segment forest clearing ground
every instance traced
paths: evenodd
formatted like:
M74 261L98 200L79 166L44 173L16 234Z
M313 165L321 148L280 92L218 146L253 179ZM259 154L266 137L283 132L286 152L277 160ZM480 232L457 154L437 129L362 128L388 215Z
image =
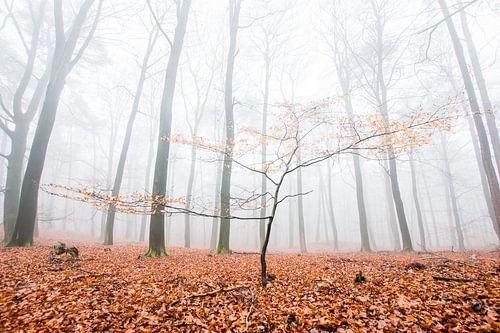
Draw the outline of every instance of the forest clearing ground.
M59 260L50 260L51 246L38 246L27 248L0 248L0 331L123 331L136 332L164 331L247 332L284 331L328 332L342 331L391 332L397 328L406 331L499 331L500 277L500 252L434 253L401 253L276 254L268 255L268 265L272 278L266 290L260 287L258 254L215 255L203 250L167 249L172 256L160 258L144 258L146 248L142 245L116 245L111 247L77 243L80 255L76 261L64 256ZM355 283L355 275L361 271L366 278L365 283ZM432 277L446 277L465 281L438 281ZM418 262L425 266L409 265Z

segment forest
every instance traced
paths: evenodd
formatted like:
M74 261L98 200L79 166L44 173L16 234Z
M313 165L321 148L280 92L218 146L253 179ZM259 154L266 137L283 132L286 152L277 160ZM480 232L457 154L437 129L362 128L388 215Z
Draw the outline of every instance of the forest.
M0 230L0 332L500 332L500 140L497 123L500 100L500 3L496 0L363 0L0 0Z

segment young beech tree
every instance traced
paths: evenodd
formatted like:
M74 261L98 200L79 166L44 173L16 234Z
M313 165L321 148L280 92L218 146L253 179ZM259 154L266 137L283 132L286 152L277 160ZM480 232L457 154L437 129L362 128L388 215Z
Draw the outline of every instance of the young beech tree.
M260 277L263 288L267 285L267 270L266 255L273 224L278 207L290 198L300 197L312 192L285 193L284 185L287 180L294 173L327 160L340 154L355 151L359 153L363 151L385 154L389 147L398 155L428 142L430 136L436 128L446 128L450 126L450 117L437 118L435 114L419 114L407 119L392 121L388 127L380 116L358 117L354 120L356 132L352 134L352 119L333 113L331 109L332 102L328 100L304 106L285 104L276 114L269 114L270 125L265 135L255 128L242 128L237 131L236 139L233 143L232 162L242 171L265 176L273 188L261 194L258 189L248 191L246 196L232 197L231 208L239 208L244 211L261 209L261 197L265 196L269 214L263 218L266 222L266 232L260 255L261 273ZM110 197L100 192L86 189L74 189L54 185L49 191L55 195L68 196L68 190L73 192L72 198L102 206L113 204L118 211L132 212L148 214L156 214L161 206L161 213L176 214L187 214L206 217L217 217L229 220L261 220L250 216L227 215L223 209L217 214L213 214L213 207L197 205L201 210L187 209L183 198L175 198L148 196L138 193L120 197ZM180 135L174 135L169 138L169 143L192 145L216 154L225 154L225 143L211 142L198 138L193 139ZM268 152L272 152L274 158L261 165L253 163L255 156L259 156L262 139L268 142ZM328 135L322 135L323 129L329 129ZM302 158L297 159L299 152Z
M74 67L80 60L93 37L99 21L103 0L98 1L97 10L89 32L81 45L77 47L79 39L83 33L88 14L95 0L85 0L77 12L70 28L66 31L64 19L62 0L54 0L55 47L51 63L50 77L48 83L42 108L33 140L21 189L19 209L14 229L9 244L13 246L32 246L38 199L38 191L46 156L47 149L55 121L59 103L66 79Z

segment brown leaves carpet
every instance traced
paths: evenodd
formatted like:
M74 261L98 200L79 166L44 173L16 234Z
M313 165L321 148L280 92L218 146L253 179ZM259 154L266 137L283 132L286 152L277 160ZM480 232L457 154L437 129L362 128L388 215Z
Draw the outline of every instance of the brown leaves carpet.
M265 290L260 288L258 254L213 255L200 250L169 249L171 256L162 258L145 258L141 256L146 250L143 246L121 245L108 248L96 245L77 245L81 256L75 260L65 256L50 259L51 247L45 246L18 249L0 248L0 331L49 332L324 332L434 332L500 331L499 317L500 295L500 252L436 253L395 254L391 253L357 254L272 254L267 257L271 281ZM356 284L355 275L361 271L366 282ZM441 277L451 280L435 280Z

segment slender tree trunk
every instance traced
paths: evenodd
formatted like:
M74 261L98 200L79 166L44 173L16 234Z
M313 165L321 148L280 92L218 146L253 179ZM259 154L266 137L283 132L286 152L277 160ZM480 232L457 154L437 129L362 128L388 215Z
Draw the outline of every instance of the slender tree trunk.
M152 53L157 36L156 30L153 30L150 34L147 49L143 59L138 82L135 93L132 107L127 124L124 139L116 172L111 195L113 197L119 196L124 173L129 148L136 116L139 111L139 106L146 77L150 55ZM113 245L113 239L115 216L115 211L114 207L111 203L108 207L105 229L104 240L104 245Z
M390 175L392 189L393 197L395 203L402 240L403 246L403 251L413 251L413 248L410 234L407 222L403 204L399 187L399 183L398 179L396 162L394 158L389 159Z
M290 249L293 248L294 244L294 219L295 213L294 215L295 200L291 198L288 201L288 217L289 233L288 246ZM293 183L292 178L290 178L289 187L289 193L294 193L293 190Z
M450 238L451 246L452 248L457 245L457 233L455 229L453 215L450 198L451 198L450 187L448 186L448 182L447 177L444 171L443 172L443 181L445 196L446 214L448 221L448 226L449 232L451 239Z
M219 206L220 200L220 195L221 181L223 161L217 161L217 171L214 198L215 203L214 212L214 216L220 215L220 210ZM218 218L215 216L212 220L211 236L210 241L210 248L214 250L216 249L218 241Z
M299 221L298 221L300 252L305 254L307 251L305 232L304 212L303 203L303 196L299 195L297 198L298 202L298 217ZM303 193L302 182L302 169L298 167L297 174L297 193ZM300 165L300 156L297 156L298 161L297 164Z
M357 207L358 213L361 242L361 251L365 252L370 252L371 250L370 241L368 233L368 225L365 201L364 196L364 190L363 179L360 160L358 155L353 154L353 162L355 178ZM347 75L343 76L339 75L339 80L341 83L343 93L346 112L351 122L353 123L354 111L349 89L350 85L349 76Z
M165 231L165 239L166 245L170 244L171 242L171 232L170 232L172 225L172 220L173 216L170 214L166 213L165 216L165 222L166 226ZM172 159L169 164L170 168L168 173L167 184L173 184L173 182L175 178L175 173L176 169L177 159ZM173 187L167 191L167 196L173 197L174 195L174 189Z
M19 210L11 241L11 245L18 246L31 246L33 243L33 236L38 200L38 191L49 141L55 120L58 105L64 85L64 78L57 77L51 83L47 93L41 113L28 161L28 163L24 177L21 190Z
M401 251L401 240L400 235L397 224L397 220L393 196L392 197L391 181L389 175L385 171L388 167L387 161L384 161L384 165L385 191L385 195L387 206L389 217L389 224L394 244L394 251Z
M403 203L400 191L397 167L396 160L392 148L389 148L388 154L389 174L392 195L394 202L403 246L402 251L413 251L412 241L409 230ZM384 84L381 84L382 90L381 96L382 104L380 107L380 112L384 120L386 128L389 128L390 124L387 107L387 92ZM382 76L383 74L379 72L379 77ZM383 77L381 80L383 83Z
M55 0L54 10L56 23L56 48L54 54L53 66L48 86L30 152L21 190L19 210L12 238L9 245L26 246L32 245L35 220L36 216L38 199L38 191L50 138L55 121L58 106L66 78L78 58L72 59L74 51L88 12L94 0L86 0L82 5L76 16L67 39L64 35L62 8L62 0ZM83 46L79 52L83 52Z
M24 156L26 151L29 126L35 115L47 84L50 73L50 59L47 59L47 64L44 73L37 84L26 112L23 112L23 98L26 93L29 84L33 76L33 72L38 50L40 30L42 24L47 1L43 0L40 4L37 15L34 22L29 49L27 61L24 71L14 95L12 107L13 121L16 127L7 133L11 140L11 151L7 159L7 171L5 187L4 208L4 242L8 242L12 236L18 212L19 200L22 182L22 174L24 167Z
M116 139L116 131L115 126L113 120L112 122L109 134L109 142L107 154L107 159L106 182L106 192L111 193L110 188L112 191L112 179L114 155ZM104 210L101 214L101 220L100 224L101 232L101 237L104 242L106 231L106 222L107 214L109 207L108 205L105 212Z
M197 154L195 146L191 146L191 160L189 176L186 197L186 202L185 207L187 211L191 208L192 192L194 180L196 165L196 156ZM187 249L191 247L191 238L190 219L190 215L185 213L184 220L184 245Z
M460 216L458 211L458 207L455 189L452 177L451 169L449 161L448 152L444 139L443 135L441 135L441 145L443 154L444 168L444 176L447 188L448 197L446 199L448 203L447 204L451 201L452 210L454 222L454 228L456 232L458 243L459 251L465 251L464 238L462 229Z
M217 252L230 252L229 242L230 238L230 218L225 218L231 215L230 205L230 192L232 168L233 151L234 145L234 129L233 76L236 53L237 35L239 27L239 17L241 6L241 0L229 0L229 18L230 40L226 71L225 86L225 107L226 145L224 155L224 163L222 173L220 204L222 218L221 219L218 245Z
M428 184L427 177L423 176L425 177L422 177L424 183L424 187L426 192L427 202L428 200L429 209L431 216L432 223L434 235L436 242L436 248L440 248L440 243L439 236L435 214L433 204L433 197L431 196Z
M319 175L318 180L318 191L317 206L316 210L317 218L316 229L315 238L315 242L318 243L320 242L320 232L321 225L323 220L326 219L326 215L324 213L325 202L324 197L323 179L320 166L317 166L318 171Z
M26 150L28 130L27 124L22 124L18 122L15 130L11 137L11 150L7 162L7 170L5 191L4 204L4 241L7 242L11 239L15 224L18 212L19 198L21 189L24 155Z
M449 31L450 37L452 41L456 57L461 71L469 101L474 122L478 136L482 160L484 168L488 181L491 199L495 213L495 220L496 226L495 230L500 230L500 190L497 176L492 161L491 153L485 127L479 112L479 107L471 78L466 63L463 49L459 38L452 20L447 6L445 0L438 0ZM500 234L497 234L497 237L500 241Z
M493 206L489 189L488 180L486 176L484 166L482 162L481 153L480 148L478 142L478 136L474 124L473 120L469 117L467 117L467 121L472 144L480 178L483 195L485 200L490 218L492 222L493 227L498 237L500 237L500 230L499 225L495 223L495 212ZM445 71L448 75L449 80L455 92L458 94L459 90L452 75L451 75L450 71ZM463 102L462 107L465 113L467 112L468 108Z
M327 165L327 179L328 189L327 204L331 227L332 227L333 241L333 247L336 252L338 249L338 233L335 216L333 207L334 199L333 201L332 174L331 166L328 162ZM364 206L364 202L363 200L363 204Z
M385 46L383 42L384 24L381 19L380 13L376 12L376 49L377 53L376 74L376 85L377 89L375 89L377 102L379 103L379 111L385 124L386 129L390 129L390 119L388 109L388 89L384 74L385 50ZM396 210L403 247L402 251L413 251L412 243L400 190L398 175L397 165L393 149L389 148L388 152L389 166L389 175L394 203ZM375 5L373 10L376 10Z
M150 189L151 175L151 170L154 153L153 147L154 147L156 132L154 128L154 124L151 120L150 127L150 131L151 131L148 153L146 169L146 173L144 183L146 193L149 193ZM141 223L139 241L141 242L145 241L146 228L147 224L148 216L144 214L141 218Z
M466 14L464 10L459 12L461 23L473 71L477 86L480 94L486 121L496 163L498 173L500 173L500 141L496 121L488 91L481 67L479 59L473 39L468 26ZM458 2L462 5L462 0Z
M191 2L191 0L184 0L178 9L177 25L175 29L174 37L168 62L165 77L160 112L160 123L158 135L158 142L155 167L153 179L153 189L152 194L154 198L166 198L167 174L168 174L170 142L164 139L170 137L172 121L172 107L177 75L177 71L185 35ZM165 246L165 215L163 206L155 203L152 207L153 213L150 221L149 244L149 249L146 255L154 257L166 255Z
M410 152L410 165L412 185L412 191L417 217L418 226L420 237L420 242L421 242L420 246L423 251L427 252L426 238L422 213L420 205L418 191L417 186L417 182L415 169L413 156L413 152Z
M328 200L328 196L326 192L324 190L321 195L321 203L322 208L321 209L321 214L325 217L320 221L324 234L326 243L329 244L330 242L329 232L328 230L327 221L329 218L329 214L327 211Z

